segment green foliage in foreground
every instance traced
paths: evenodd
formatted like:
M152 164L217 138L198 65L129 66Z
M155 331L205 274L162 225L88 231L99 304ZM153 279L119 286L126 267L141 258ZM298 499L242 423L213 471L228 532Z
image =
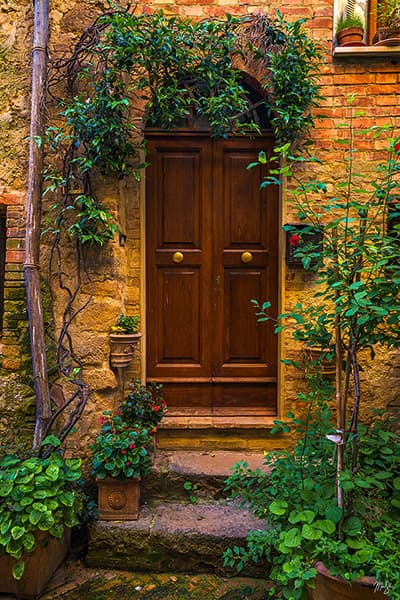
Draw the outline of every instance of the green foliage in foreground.
M75 484L81 477L81 459L65 459L54 451L48 458L31 457L24 460L12 455L6 456L0 461L0 554L7 554L14 558L13 577L19 580L23 575L25 566L24 555L34 551L38 543L38 534L44 532L61 540L65 529L78 524L78 514L82 507L81 499ZM48 440L52 445L55 440Z
M321 560L333 575L339 575L350 581L364 575L374 575L391 600L400 600L400 550L398 543L400 532L400 439L388 415L378 415L373 425L360 425L359 432L360 455L358 472L352 473L352 464L346 464L341 476L341 484L346 494L352 494L352 508L338 509L335 491L335 451L331 441L325 437L332 433L330 410L324 404L310 409L305 420L293 418L285 425L302 435L293 449L269 452L265 458L266 470L250 470L245 462L237 464L227 482L227 488L235 497L239 496L257 516L265 519L265 529L248 532L247 547L233 547L225 553L225 564L240 571L247 562L264 560L271 565L271 571L265 575L275 583L269 594L275 598L297 599L305 598L305 585L311 585L316 574L315 563Z

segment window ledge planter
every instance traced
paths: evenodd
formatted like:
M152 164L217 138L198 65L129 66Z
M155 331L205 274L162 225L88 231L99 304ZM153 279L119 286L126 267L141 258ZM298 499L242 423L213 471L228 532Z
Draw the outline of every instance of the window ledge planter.
M130 334L124 333L110 333L110 361L111 367L116 368L127 367L133 359L138 343L142 335L141 333L134 333Z
M69 549L70 543L71 530L66 527L62 541L45 533L41 533L37 534L38 543L33 552L29 554L24 554L25 566L24 574L20 580L13 579L12 570L14 562L12 558L8 555L4 555L0 557L0 594L12 594L19 598L28 600L35 598L41 594L50 579L56 570L65 558Z
M103 520L107 521L114 520L137 520L139 516L140 488L140 478L134 478L118 479L110 477L103 479L97 479L98 491L98 502L99 520Z
M318 573L315 581L315 587L308 590L310 600L331 600L335 598L342 600L387 600L388 596L382 591L375 591L377 583L375 577L364 577L355 581L351 585L346 581L339 577L333 577L322 563L320 562L315 565Z

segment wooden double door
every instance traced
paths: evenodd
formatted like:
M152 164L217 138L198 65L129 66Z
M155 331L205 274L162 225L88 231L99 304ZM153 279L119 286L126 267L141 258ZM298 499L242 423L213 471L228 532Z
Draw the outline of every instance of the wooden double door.
M146 246L147 275L146 294L147 380L163 382L165 398L169 406L169 416L266 416L276 414L277 398L277 340L271 323L257 323L252 299L269 300L272 304L271 311L276 314L278 299L278 248L279 214L278 190L276 186L260 187L264 173L258 168L247 169L248 164L256 159L259 151L272 149L272 138L212 140L207 134L148 134L148 160L150 164L146 173Z

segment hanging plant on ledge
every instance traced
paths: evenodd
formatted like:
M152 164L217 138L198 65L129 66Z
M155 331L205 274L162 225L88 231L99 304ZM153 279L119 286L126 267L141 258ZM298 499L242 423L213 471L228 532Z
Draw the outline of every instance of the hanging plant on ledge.
M145 166L142 124L168 129L179 127L194 115L207 123L212 137L244 133L256 134L260 130L243 84L243 69L257 73L265 96L262 100L278 143L290 142L294 151L302 146L313 123L312 110L319 100L317 81L321 55L319 48L308 37L303 28L304 19L289 24L279 12L273 18L260 14L235 18L228 15L226 19L195 21L174 16L170 17L159 11L152 14L136 14L136 10L117 9L103 14L82 35L70 57L53 63L49 87L50 94L61 108L58 117L60 123L47 129L49 163L53 164L45 173L49 191L55 192L57 199L52 208L51 221L57 233L63 228L80 242L101 245L113 237L118 228L113 216L97 199L93 190L92 177L94 173L120 178L132 174L137 178ZM63 98L53 95L63 84L66 92Z

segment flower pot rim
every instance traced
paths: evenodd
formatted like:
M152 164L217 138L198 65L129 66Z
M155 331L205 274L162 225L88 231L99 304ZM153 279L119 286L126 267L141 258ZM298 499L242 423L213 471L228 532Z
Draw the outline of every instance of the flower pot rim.
M113 339L121 341L124 338L128 338L130 341L134 338L139 338L143 336L142 332L130 333L122 333L110 332L110 339L113 340Z
M104 478L101 478L96 476L95 479L96 482L105 482L110 481L114 482L118 482L135 481L133 480L141 481L141 477L139 474L138 476L132 477L113 477L109 476Z
M338 576L333 576L330 572L328 568L324 565L322 561L318 561L314 566L319 574L332 580L336 580L345 583L351 583L342 577ZM364 576L352 581L351 584L354 584L364 586L372 587L376 585L378 580L373 576Z

